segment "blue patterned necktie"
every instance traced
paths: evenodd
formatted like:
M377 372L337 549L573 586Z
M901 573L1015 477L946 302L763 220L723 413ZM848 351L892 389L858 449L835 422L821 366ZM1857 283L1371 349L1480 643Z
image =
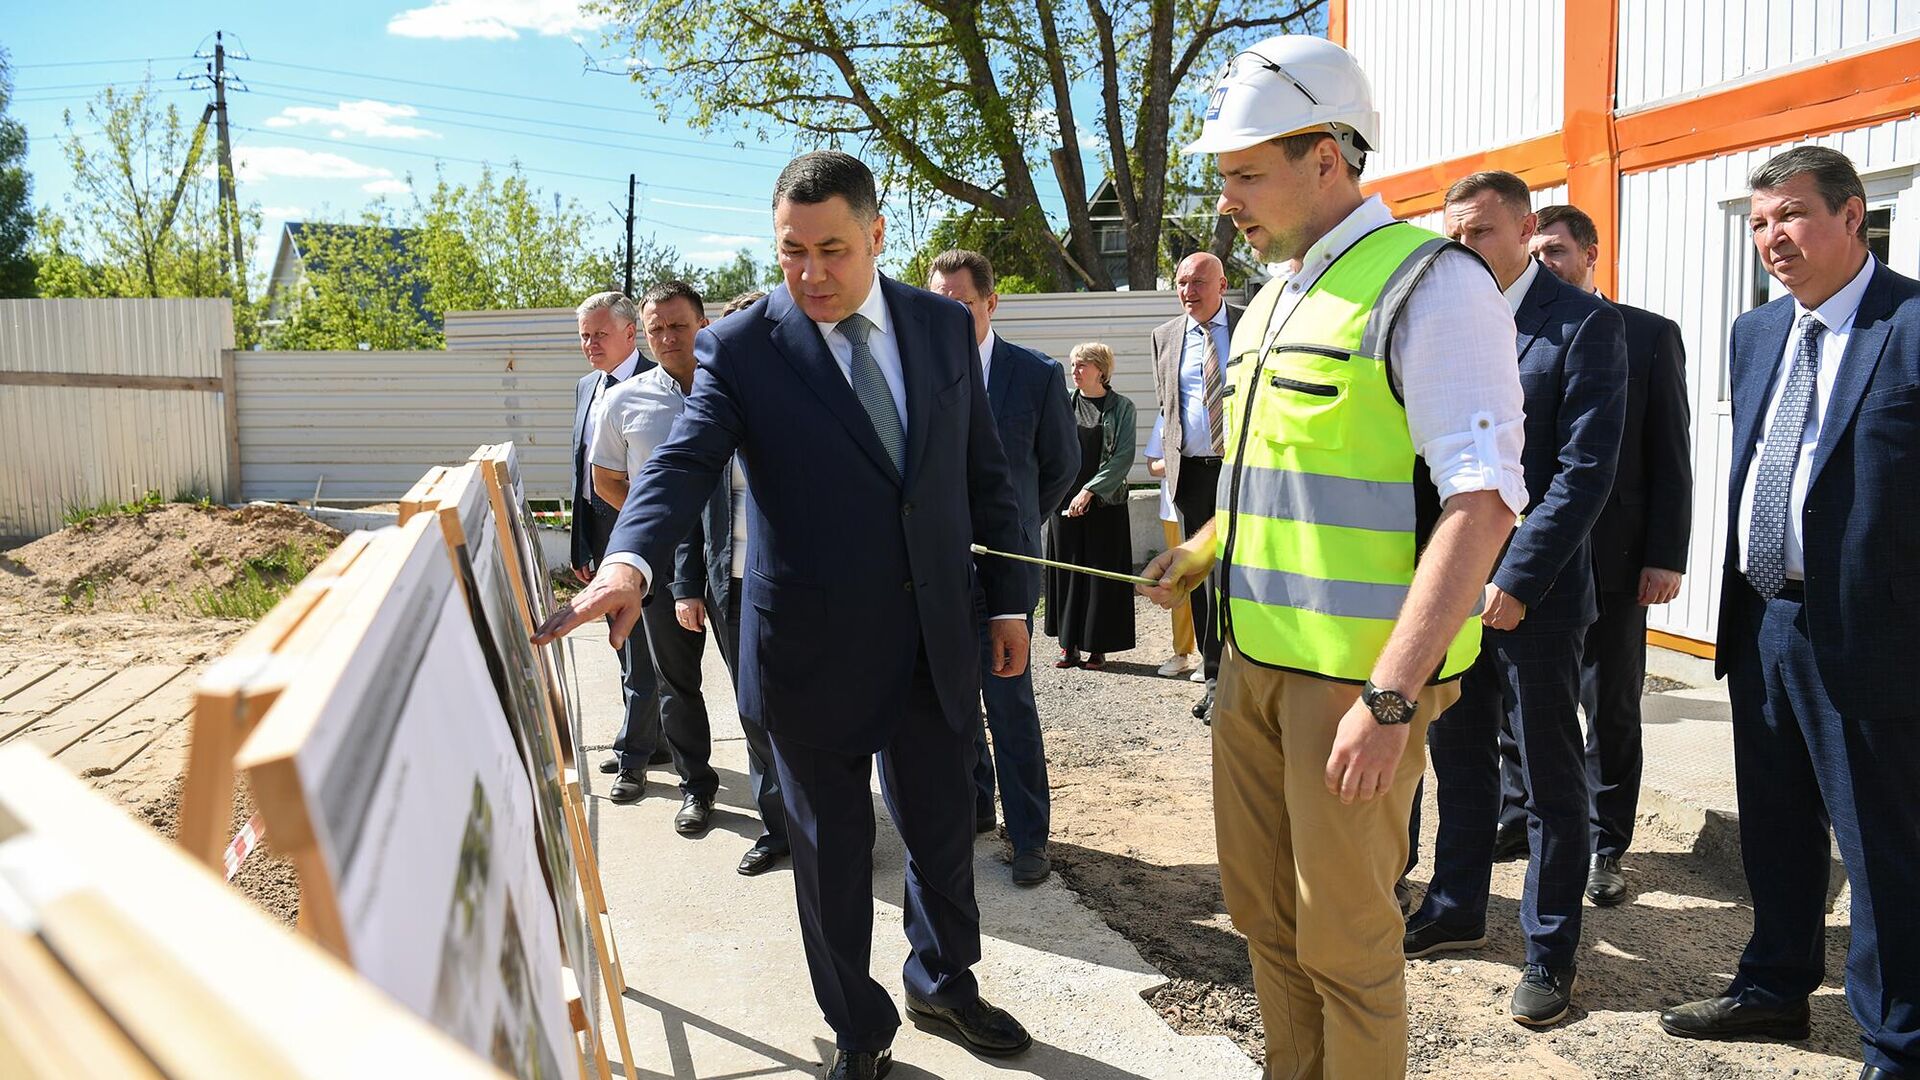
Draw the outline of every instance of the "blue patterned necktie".
M1813 312L1802 316L1795 357L1771 424L1767 429L1765 445L1759 465L1752 505L1746 575L1757 592L1768 600L1778 595L1785 581L1784 546L1794 475L1799 461L1806 424L1814 403L1819 355L1819 339L1825 327Z
M838 323L836 327L851 343L851 385L867 414L882 445L899 474L904 476L904 433L891 391L870 349L869 336L874 325L865 317L857 313Z

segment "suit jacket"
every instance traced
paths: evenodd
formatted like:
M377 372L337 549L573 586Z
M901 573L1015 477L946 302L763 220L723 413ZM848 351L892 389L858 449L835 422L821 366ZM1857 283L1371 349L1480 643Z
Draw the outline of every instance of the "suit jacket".
M1920 707L1901 675L1911 667L1920 631L1920 448L1920 283L1878 265L1860 302L1822 421L1820 440L1811 460L1802 523L1807 631L1827 693L1843 717L1864 719L1920 719ZM1716 673L1724 675L1730 664L1756 657L1763 602L1743 579L1739 546L1740 499L1794 317L1793 300L1788 296L1739 316L1731 331L1733 457L1728 487L1730 508L1720 605Z
M1166 451L1166 467L1165 482L1170 493L1177 492L1183 434L1179 380L1187 316L1185 312L1155 327L1151 333L1158 412L1163 422L1162 444ZM1234 333L1245 308L1226 303L1226 318L1229 337ZM1223 366L1229 357L1221 356L1220 361ZM1204 523L1188 523L1190 529Z
M1069 407L1064 371L1056 361L996 335L987 390L996 429L1007 458L1021 519L1022 553L1038 556L1046 517L1061 507L1071 491L1081 462L1075 423Z
M589 463L589 448L584 445L586 423L595 391L603 377L603 372L592 370L577 381L571 440L573 451L573 513L570 540L572 566L593 569L604 555L619 510L593 493ZM636 375L656 365L642 354L633 374Z
M1637 593L1641 569L1650 566L1684 573L1690 535L1692 500L1692 462L1689 449L1690 413L1686 384L1684 347L1676 323L1643 308L1614 303L1624 320L1628 372L1626 405L1619 457L1611 494L1592 533L1592 555L1597 588L1604 593Z
M1519 370L1525 405L1523 465L1529 501L1527 511L1495 568L1493 582L1528 607L1521 629L1552 630L1590 625L1597 615L1589 537L1609 495L1619 454L1626 401L1627 370L1622 317L1608 302L1567 284L1541 266L1515 315Z
M868 417L816 328L783 285L747 311L701 331L697 338L698 375L681 417L634 481L608 550L634 553L663 571L738 451L749 481L748 530L753 538L743 585L739 695L743 711L783 738L836 753L869 753L886 746L906 713L916 666L925 659L944 718L959 733L977 724L979 663L969 543L1013 551L1021 543L1019 510L986 396L970 315L955 301L879 277L898 339L907 405L905 476L895 471ZM1035 597L1010 560L981 559L978 576L990 613L1031 611Z

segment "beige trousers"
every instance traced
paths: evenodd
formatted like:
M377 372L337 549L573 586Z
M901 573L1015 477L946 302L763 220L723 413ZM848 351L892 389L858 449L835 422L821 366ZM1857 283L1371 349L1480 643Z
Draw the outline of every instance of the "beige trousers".
M1183 601L1174 605L1171 613L1173 652L1178 655L1194 654L1197 648L1191 605ZM1163 534L1168 550L1180 544L1183 540L1180 523L1162 520Z

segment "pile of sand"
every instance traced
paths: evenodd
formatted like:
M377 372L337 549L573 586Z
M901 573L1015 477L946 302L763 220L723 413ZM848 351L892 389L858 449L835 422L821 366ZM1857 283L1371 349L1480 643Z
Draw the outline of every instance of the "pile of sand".
M24 601L55 601L73 610L157 613L188 611L195 591L224 588L245 577L250 560L273 560L288 546L303 550L306 564L316 561L340 542L342 533L287 507L254 504L237 509L193 504L171 504L141 513L102 515L0 555L0 595Z

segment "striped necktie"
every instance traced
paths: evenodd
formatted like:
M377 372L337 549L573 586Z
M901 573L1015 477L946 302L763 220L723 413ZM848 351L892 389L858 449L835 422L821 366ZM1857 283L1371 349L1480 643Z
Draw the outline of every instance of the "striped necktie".
M1211 454L1218 457L1224 453L1224 403L1223 384L1217 349L1210 325L1200 325L1196 327L1203 340L1205 349L1203 365L1203 391L1208 417Z
M899 475L904 476L904 431L890 389L870 349L869 336L874 325L865 317L857 313L835 325L851 344L851 385L866 412L883 447Z
M1768 429L1756 479L1750 521L1746 574L1754 589L1769 600L1778 595L1785 581L1784 546L1794 476L1799 461L1806 424L1812 410L1817 382L1820 335L1826 328L1811 311L1801 318L1801 333L1787 381Z

